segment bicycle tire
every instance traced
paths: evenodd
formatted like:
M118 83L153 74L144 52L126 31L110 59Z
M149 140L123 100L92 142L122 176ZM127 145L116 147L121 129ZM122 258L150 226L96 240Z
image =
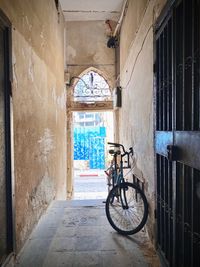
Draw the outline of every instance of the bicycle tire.
M123 235L131 235L136 233L140 231L144 226L147 220L148 216L148 205L146 197L142 191L137 185L128 182L124 182L119 185L116 185L110 192L106 200L106 206L105 204L106 214L107 218L111 226L118 232ZM129 206L125 207L124 204L127 200Z

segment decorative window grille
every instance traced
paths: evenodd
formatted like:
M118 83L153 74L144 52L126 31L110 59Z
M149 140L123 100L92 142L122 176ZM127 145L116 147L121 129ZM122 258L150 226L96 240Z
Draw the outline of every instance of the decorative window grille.
M112 100L112 96L111 91L108 84L104 78L96 72L92 71L90 71L84 75L80 78L79 79L74 88L74 101L82 102L86 103L104 101L110 101Z

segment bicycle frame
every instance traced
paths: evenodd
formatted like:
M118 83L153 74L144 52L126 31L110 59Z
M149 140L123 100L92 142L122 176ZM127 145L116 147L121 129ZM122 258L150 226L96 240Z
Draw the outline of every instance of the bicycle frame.
M113 154L113 162L110 168L113 168L112 172L111 172L112 186L113 187L117 185L123 184L125 182L124 177L124 171L122 171L126 168L130 168L130 163L129 158L132 153L133 155L133 149L131 148L130 147L129 152L125 151L125 149L123 145L114 143L107 143L112 145L115 147L122 148L123 152L123 154L119 151L121 150L116 151L112 150L109 151L110 154ZM120 198L121 202L124 209L128 209L128 205L125 192L126 189L122 187L118 187L120 188L120 192L115 193L117 198L121 197ZM123 159L126 155L127 157L127 165L128 166L124 167L124 161ZM118 168L117 160L117 156L120 155L120 163ZM121 191L123 189L123 196ZM108 175L107 171L106 174ZM114 195L113 198L114 200Z
M109 150L109 153L114 156L109 169L111 172L112 178L113 180L112 189L109 188L109 193L105 202L106 214L109 222L113 228L121 234L128 235L136 233L142 229L146 222L148 215L148 203L146 198L143 192L140 187L133 183L126 181L124 175L124 169L131 168L129 160L131 155L133 155L133 149L131 148L127 151L125 151L124 146L120 144L114 143L107 143L115 148L119 148L122 150ZM139 201L140 199L139 208L137 205L138 202L137 195L139 195ZM120 162L117 162L117 156L120 155ZM136 193L136 198L134 197ZM128 163L127 165L124 163Z

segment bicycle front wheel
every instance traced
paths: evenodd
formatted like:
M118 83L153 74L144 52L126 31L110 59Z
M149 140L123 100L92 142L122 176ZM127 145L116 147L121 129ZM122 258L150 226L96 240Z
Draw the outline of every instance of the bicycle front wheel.
M126 235L131 235L136 233L141 230L144 226L147 220L148 214L148 206L146 198L144 194L140 188L132 183L125 182L118 185L116 185L110 192L107 198L106 203L106 215L109 222L114 229L121 234Z

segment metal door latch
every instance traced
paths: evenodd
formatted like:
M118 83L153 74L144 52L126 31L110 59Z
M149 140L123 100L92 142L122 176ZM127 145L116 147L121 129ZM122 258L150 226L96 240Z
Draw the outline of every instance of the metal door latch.
M167 157L169 161L177 161L178 159L178 147L173 145L167 145Z

